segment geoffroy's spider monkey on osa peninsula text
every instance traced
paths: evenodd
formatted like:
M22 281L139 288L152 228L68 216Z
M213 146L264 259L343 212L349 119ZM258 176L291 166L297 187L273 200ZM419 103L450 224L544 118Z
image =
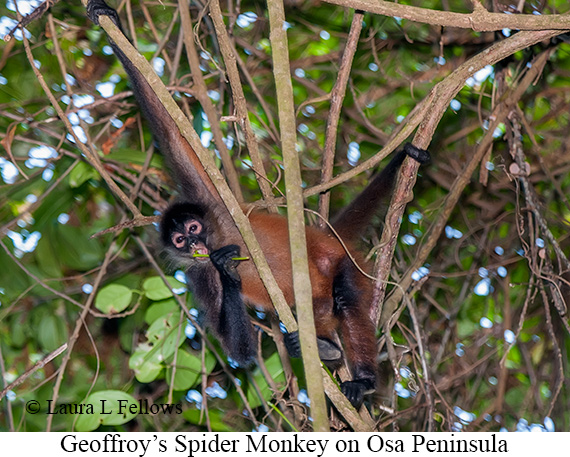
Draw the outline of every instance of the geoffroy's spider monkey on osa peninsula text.
M252 262L238 262L233 258L248 251L233 221L191 147L142 75L117 46L110 40L114 51L129 76L135 95L180 188L181 202L174 204L164 213L161 224L161 238L165 248L180 266L185 267L189 286L205 315L207 325L218 337L228 355L241 364L248 364L257 353L252 325L244 303L268 310L274 310L271 301ZM358 270L340 242L331 232L307 226L306 233L315 322L320 357L326 362L341 362L342 352L334 341L337 329L340 334L353 377L352 381L343 382L340 388L354 406L359 407L366 393L374 390L376 381L376 349L375 328L368 315L372 300L372 283ZM390 193L396 173L407 154L422 164L429 160L428 152L407 144L357 198L333 220L332 225L346 244L355 241L369 224L382 198ZM289 237L287 222L283 216L256 211L248 215L252 228L278 284L290 306L294 305ZM106 15L121 29L117 13L102 0L90 0L87 7L88 17L97 24L99 16ZM286 344L291 356L300 357L298 334L286 334ZM360 264L363 258L352 254Z

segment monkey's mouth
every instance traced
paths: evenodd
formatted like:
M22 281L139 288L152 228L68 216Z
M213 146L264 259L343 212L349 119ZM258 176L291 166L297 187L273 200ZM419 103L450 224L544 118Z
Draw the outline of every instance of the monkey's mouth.
M209 260L209 251L206 246L202 245L204 244L200 244L196 246L192 246L191 250L192 254L193 257L198 261L204 262Z

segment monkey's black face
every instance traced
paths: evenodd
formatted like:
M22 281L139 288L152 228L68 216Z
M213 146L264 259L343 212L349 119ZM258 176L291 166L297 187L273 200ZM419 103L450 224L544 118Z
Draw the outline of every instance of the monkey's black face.
M190 265L199 262L204 262L208 261L209 250L207 246L207 236L208 232L203 219L204 214L200 207L189 203L178 203L171 206L164 214L161 224L161 236L163 244L170 252L175 254L176 258L182 263Z
M205 243L204 228L202 223L198 220L193 218L188 219L180 222L173 230L170 235L170 242L175 249L179 251L183 255L189 254L199 261L204 261L208 260L209 251Z

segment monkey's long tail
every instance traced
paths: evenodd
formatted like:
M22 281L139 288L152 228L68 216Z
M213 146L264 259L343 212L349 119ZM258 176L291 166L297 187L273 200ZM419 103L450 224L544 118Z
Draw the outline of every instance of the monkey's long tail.
M370 224L373 217L379 209L383 200L385 200L391 193L397 173L407 154L421 164L424 164L430 161L430 155L428 151L415 147L411 143L407 143L402 150L397 152L389 163L355 199L342 211L333 219L332 226L342 238L349 241L356 240Z
M370 224L373 217L379 209L383 201L391 192L398 170L407 154L402 150L397 152L390 162L354 200L337 215L333 218L332 226L343 239L351 241L357 239Z

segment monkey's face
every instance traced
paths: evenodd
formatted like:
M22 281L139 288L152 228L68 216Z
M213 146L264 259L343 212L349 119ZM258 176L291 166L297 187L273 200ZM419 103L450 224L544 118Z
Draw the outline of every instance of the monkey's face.
M189 256L200 262L204 262L208 260L209 251L206 245L205 229L201 221L192 217L188 218L175 224L170 233L169 241L172 247L185 257Z
M199 265L205 265L209 259L209 245L208 238L210 234L205 211L201 206L187 202L183 202L172 204L164 213L160 226L161 238L167 257L172 262L173 266L187 268L191 268Z

